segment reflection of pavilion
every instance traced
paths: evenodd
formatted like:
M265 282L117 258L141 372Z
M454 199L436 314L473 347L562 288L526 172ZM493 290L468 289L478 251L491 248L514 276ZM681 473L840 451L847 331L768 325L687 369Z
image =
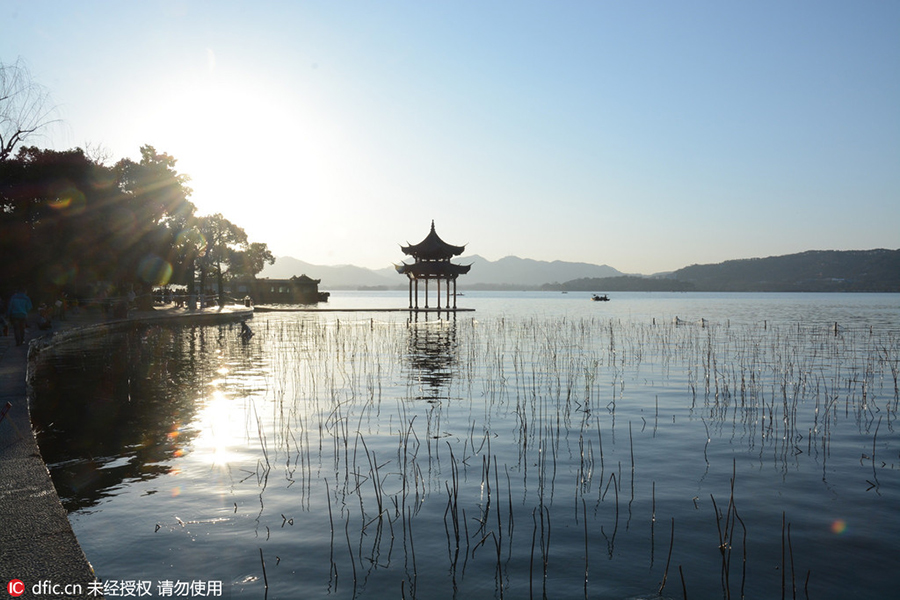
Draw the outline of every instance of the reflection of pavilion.
M447 397L457 367L458 349L456 326L455 321L433 321L425 323L410 323L409 330L408 351L406 357L411 377L421 385L419 398L433 403Z
M449 258L459 255L465 250L465 246L456 246L448 244L441 239L435 231L434 223L432 220L431 230L427 237L417 245L401 246L401 250L414 258L414 262L410 264L402 263L396 266L398 272L406 275L409 279L409 310L419 310L418 298L419 286L419 280L425 280L425 309L428 309L428 280L436 280L437 286L437 309L441 310L441 280L445 281L446 293L445 310L456 310L456 280L459 275L467 273L472 265L462 265L451 263ZM450 307L451 281L453 285L453 307ZM415 288L415 304L413 300L413 292Z

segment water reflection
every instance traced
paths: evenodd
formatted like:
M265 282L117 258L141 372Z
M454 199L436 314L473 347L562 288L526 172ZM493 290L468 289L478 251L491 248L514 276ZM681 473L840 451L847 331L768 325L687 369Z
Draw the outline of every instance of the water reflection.
M197 417L197 402L216 373L198 366L198 358L208 352L208 328L139 327L131 331L101 332L75 348L64 345L44 350L39 356L32 392L32 418L43 456L49 467L59 495L67 511L72 512L94 506L124 482L148 480L171 472L171 461L183 455L198 435L198 429L186 427Z
M89 360L79 351L53 367L64 381L94 369L118 369L125 383L97 382L113 399L109 416L87 399L89 386L75 384L81 408L66 407L65 393L57 400L73 435L89 432L73 462L105 455L107 470L145 465L137 473L120 471L104 485L121 487L152 467L182 471L140 486L80 522L76 532L102 577L116 579L146 568L153 579L230 579L234 593L262 596L261 553L268 562L269 598L294 598L301 587L305 597L417 597L441 598L490 596L525 597L659 597L670 554L695 596L712 597L730 573L735 593L747 583L747 597L776 597L786 565L785 532L802 571L813 570L810 588L848 595L855 586L833 581L856 571L872 581L900 526L892 511L897 499L897 336L817 327L647 324L565 317L420 321L272 316L258 318L252 341L241 343L239 327L139 332ZM94 453L92 437L133 424L136 431ZM833 564L848 542L868 548L864 557ZM100 427L82 413L113 417Z
M434 403L448 396L450 387L458 361L457 327L455 319L450 321L443 320L419 322L411 321L408 326L409 334L405 359L413 382L418 382L420 386L420 394L417 399Z

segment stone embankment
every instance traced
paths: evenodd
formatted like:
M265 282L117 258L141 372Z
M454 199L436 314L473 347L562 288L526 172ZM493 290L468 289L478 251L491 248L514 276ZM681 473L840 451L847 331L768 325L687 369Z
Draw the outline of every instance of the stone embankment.
M24 345L16 346L12 335L0 337L0 413L5 413L0 422L0 584L15 597L98 598L98 594L89 592L96 578L92 568L79 545L54 487L32 430L28 402L29 365L39 348L62 341L71 342L100 328L124 328L136 323L160 321L193 324L237 321L253 317L253 308L226 307L221 309L188 310L173 308L131 313L127 319L107 320L99 313L83 312L56 323L51 331L45 332L31 326Z

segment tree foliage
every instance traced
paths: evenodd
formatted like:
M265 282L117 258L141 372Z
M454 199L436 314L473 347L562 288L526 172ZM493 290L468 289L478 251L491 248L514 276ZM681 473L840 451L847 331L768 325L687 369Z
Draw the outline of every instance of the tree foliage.
M266 264L271 265L275 263L275 258L265 243L252 242L245 250L233 249L229 258L229 272L236 276L249 277L253 277L262 271Z
M223 287L225 271L228 267L228 261L234 249L243 249L247 247L248 241L247 235L244 230L227 220L219 213L200 218L200 230L204 237L206 246L202 254L203 260L201 269L205 272L212 269L216 276L218 296L221 304L224 300Z
M232 267L248 273L248 256L272 257L264 244L250 244L244 231L220 215L197 217L186 175L176 172L176 159L149 146L143 146L139 163L125 158L110 168L88 158L82 150L54 151L22 146L14 157L0 161L0 285L3 296L16 286L27 286L34 295L51 297L63 291L73 295L90 296L100 284L124 287L138 286L149 292L150 286L174 283L192 286L196 270L215 273L220 283Z

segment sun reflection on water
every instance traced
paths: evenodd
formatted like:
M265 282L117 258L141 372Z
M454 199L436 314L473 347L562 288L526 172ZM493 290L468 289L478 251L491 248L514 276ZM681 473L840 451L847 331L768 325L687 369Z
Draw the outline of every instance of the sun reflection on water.
M882 482L883 498L855 488L860 420L837 420L836 405L868 415L873 403L895 403L892 371L858 366L856 351L881 338L870 332L819 335L810 328L680 326L558 317L377 325L375 321L321 320L310 323L276 315L260 317L253 345L234 342L236 329L218 328L231 355L200 344L184 356L193 371L176 372L179 396L165 392L164 417L148 440L163 446L164 478L146 482L154 503L130 504L127 492L115 497L129 525L139 509L164 525L151 544L134 543L133 564L167 563L159 578L193 574L187 561L199 556L199 572L211 574L212 562L236 585L260 566L263 549L271 574L282 557L282 581L333 590L331 578L365 564L373 597L403 576L409 555L420 574L447 584L458 563L468 561L466 591L477 596L500 570L482 549L502 532L510 595L528 594L529 563L548 559L551 515L555 552L585 560L552 563L559 587L611 566L622 598L659 585L660 552L673 549L658 526L670 519L676 555L690 573L690 587L719 588L721 575L715 568L722 560L717 515L738 514L715 500L732 495L746 511L752 556L783 556L785 514L794 521L793 551L800 568L812 570L811 585L832 585L819 556L843 552L862 537L855 509L882 517L886 532L897 523L883 516L890 488ZM77 524L105 571L116 576L137 568L119 566L122 540L110 545L103 536L112 511L105 509L104 521ZM783 584L781 572L757 570L747 583L758 596L774 596ZM853 559L853 571L862 570L889 545L873 538L868 556ZM877 439L879 457L897 444L884 424ZM818 387L852 387L820 407ZM863 475L889 480L889 468L865 464ZM844 495L835 500L819 482L823 475ZM868 361L896 352L893 338ZM739 536L734 557L745 549ZM875 425L866 446L875 446Z
M241 460L245 457L239 449L246 448L246 430L244 425L243 408L237 405L235 400L226 396L223 391L216 389L196 416L195 426L199 433L193 441L191 457L195 461L212 466L223 467Z

